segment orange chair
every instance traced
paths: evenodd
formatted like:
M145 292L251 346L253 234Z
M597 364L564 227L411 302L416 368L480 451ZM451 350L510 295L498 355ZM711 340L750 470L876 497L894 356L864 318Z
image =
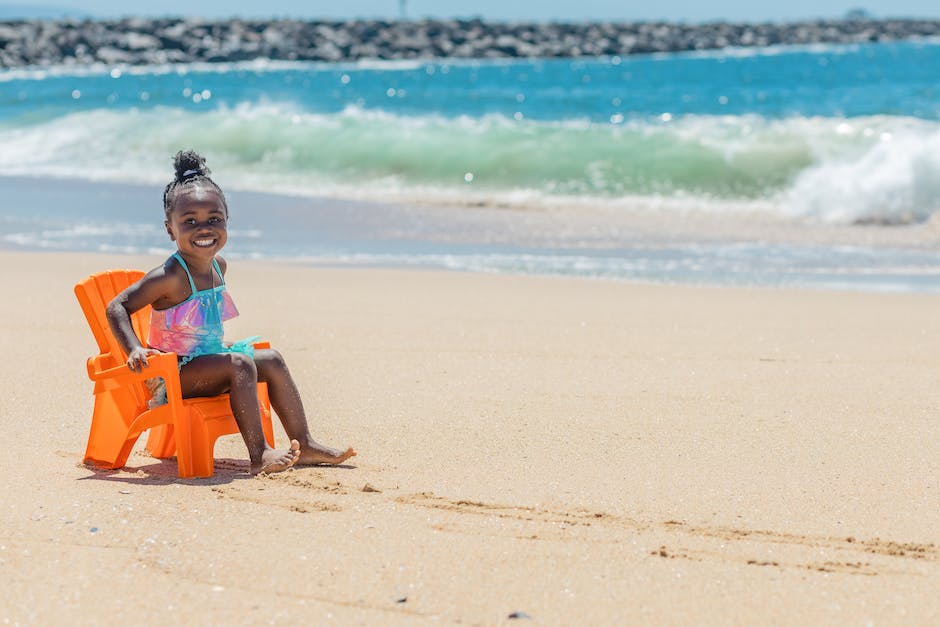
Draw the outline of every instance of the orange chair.
M108 468L122 468L142 431L150 429L147 448L155 458L167 458L176 453L179 477L211 477L213 473L213 450L218 437L239 432L230 407L228 394L210 398L182 399L176 354L168 353L148 357L149 366L140 373L133 372L126 366L126 355L111 331L106 316L106 306L119 293L142 277L144 273L138 270L111 270L92 275L75 285L75 293L98 345L100 354L87 360L88 377L94 382L95 405L84 460ZM258 391L264 434L269 445L275 445L267 385L259 382ZM152 408L147 407L150 394L143 381L153 377L164 377L168 403ZM139 338L147 338L151 311L148 306L132 315L133 327ZM269 348L268 343L257 343L255 348Z

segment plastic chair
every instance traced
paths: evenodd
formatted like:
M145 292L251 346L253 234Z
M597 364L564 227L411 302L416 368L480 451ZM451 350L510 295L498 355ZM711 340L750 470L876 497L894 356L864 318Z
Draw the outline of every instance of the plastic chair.
M126 355L111 331L106 316L106 306L119 293L142 277L144 273L138 270L111 270L92 275L76 284L75 293L98 345L100 354L87 360L88 377L94 382L95 405L84 460L106 468L123 468L138 438L145 430L150 429L147 448L155 458L167 458L176 453L179 477L212 477L214 469L213 447L218 437L240 432L231 411L228 394L207 398L182 399L176 353L166 353L148 357L149 366L137 374L126 366ZM265 437L269 445L274 446L273 426L266 383L258 383L258 395ZM166 386L167 403L153 408L147 407L151 396L143 381L153 377L163 377ZM131 316L133 327L139 338L147 338L151 311L149 305ZM256 343L255 348L269 348L268 343Z

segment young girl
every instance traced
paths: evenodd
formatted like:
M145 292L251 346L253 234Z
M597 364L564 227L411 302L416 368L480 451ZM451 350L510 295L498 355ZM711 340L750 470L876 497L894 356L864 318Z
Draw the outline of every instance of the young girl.
M204 158L192 151L176 153L175 162L175 179L166 186L164 193L165 228L178 250L169 259L116 296L106 308L110 326L128 356L127 366L136 373L147 367L147 356L161 352L176 352L180 358L180 380L184 398L214 396L229 392L232 411L248 449L252 474L280 472L296 464L337 464L357 454L351 447L342 452L319 444L311 436L300 395L281 355L275 350L254 350L249 341L230 345L222 343L222 323L238 314L225 288L226 261L218 254L227 241L228 208L222 191L210 177ZM278 452L267 445L263 433L256 385L259 380L267 383L271 403L291 441L291 449ZM149 346L142 345L133 329L129 315L148 305L152 306Z

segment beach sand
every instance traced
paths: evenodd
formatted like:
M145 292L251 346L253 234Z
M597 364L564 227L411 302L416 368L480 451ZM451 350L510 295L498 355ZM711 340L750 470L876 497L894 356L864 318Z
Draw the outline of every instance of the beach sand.
M143 438L124 471L96 471L81 464L93 400L83 361L96 349L71 290L77 279L109 267L154 267L158 257L0 252L5 305L0 312L3 352L0 433L9 447L0 462L4 493L0 517L0 619L5 624L229 623L406 624L436 621L446 624L927 624L940 617L940 425L940 351L940 296L635 285L600 281L374 269L328 269L245 261L232 262L227 282L243 315L228 326L230 339L260 333L284 354L304 395L315 436L329 445L352 445L360 452L346 467L298 469L266 478L248 477L246 453L238 435L219 440L213 479L178 480L174 460L157 460L142 453Z

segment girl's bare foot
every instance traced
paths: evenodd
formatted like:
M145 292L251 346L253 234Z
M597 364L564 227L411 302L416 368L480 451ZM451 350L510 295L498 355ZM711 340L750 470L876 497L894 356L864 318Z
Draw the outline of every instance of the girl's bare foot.
M344 451L342 451L322 445L312 440L310 440L300 451L299 457L297 461L297 465L303 465L326 464L336 465L357 454L351 446Z
M263 473L269 474L280 472L286 470L295 464L298 460L300 456L300 446L298 440L291 440L291 447L289 451L280 451L270 448L266 449L262 454L262 458L259 464L252 464L250 470L252 475Z

